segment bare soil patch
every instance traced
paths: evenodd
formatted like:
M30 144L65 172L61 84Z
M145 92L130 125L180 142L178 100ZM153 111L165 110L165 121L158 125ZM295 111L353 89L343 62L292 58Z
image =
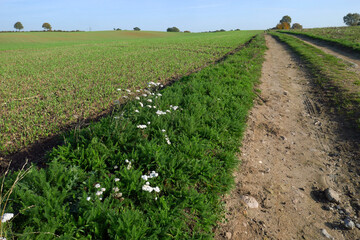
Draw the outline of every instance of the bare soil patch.
M360 231L356 226L353 230L346 229L344 222L348 217L355 224L360 222L359 214L360 206L360 184L358 180L360 173L359 163L360 157L359 145L360 137L353 129L348 127L340 117L329 111L326 98L317 88L297 57L284 44L280 43L270 36L266 36L268 49L263 67L260 87L262 100L258 100L249 117L248 126L239 158L243 161L239 170L234 173L236 186L231 193L224 198L227 213L225 222L221 223L216 232L216 239L327 239L324 234L324 230L335 239L360 239ZM340 194L340 203L331 203L326 197L324 190L331 188ZM245 202L243 196L250 196L255 198L259 204L258 208L250 208Z

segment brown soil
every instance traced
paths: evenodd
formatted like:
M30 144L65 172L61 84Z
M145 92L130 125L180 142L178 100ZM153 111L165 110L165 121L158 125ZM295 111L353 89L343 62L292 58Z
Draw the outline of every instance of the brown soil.
M360 173L359 163L360 157L359 144L360 136L345 124L341 118L330 112L325 99L314 84L299 60L284 44L280 43L270 36L266 36L267 45L269 49L266 54L266 60L263 66L260 89L262 101L258 100L248 119L248 127L244 140L240 158L242 162L239 170L234 173L236 186L230 194L224 197L226 205L226 219L216 231L216 239L327 239L321 232L323 228L335 239L360 239L360 229L347 230L344 227L343 221L347 215L356 223L360 223L359 213L360 207L360 184L358 180ZM340 204L331 203L326 199L323 191L329 186L340 194L341 200ZM240 198L244 195L254 197L259 203L259 208L249 208Z

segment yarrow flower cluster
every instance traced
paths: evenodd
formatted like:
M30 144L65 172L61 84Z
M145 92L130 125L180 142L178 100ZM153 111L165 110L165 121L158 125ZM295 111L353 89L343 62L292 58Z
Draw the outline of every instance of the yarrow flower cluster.
M155 171L151 171L149 175L142 175L141 178L146 181L147 181L143 186L142 185L142 189L143 191L152 192L154 191L158 193L160 192L160 188L158 186L154 187L151 187L149 182L148 182L149 179L155 178L159 176L159 174ZM155 201L157 199L156 197Z
M147 125L138 125L137 128L143 129L147 128Z
M96 190L95 195L96 196L97 196L100 201L104 199L102 197L107 188L105 188L101 187L100 183L96 183L94 186ZM122 193L121 193L119 188L116 186L112 189L113 191L112 196L121 200L121 201L125 200L122 198ZM90 201L92 199L91 196L89 196L85 199L88 201ZM119 182L120 180L120 178L115 178L114 180L115 182ZM115 166L114 169L117 169L118 167L119 166ZM131 165L131 162L130 163Z
M149 182L146 182L146 184L142 186L142 190L145 191L150 192L154 191L158 193L160 192L160 188L158 186L154 187L151 187Z
M130 162L127 158L125 161L128 165L127 168L127 170L130 170L132 167L133 158Z
M14 214L12 213L6 213L4 214L3 214L1 218L1 222L4 223L10 220L14 217Z
M153 171L148 175L142 175L142 177L141 178L146 181L149 179L158 177L159 174L154 171Z

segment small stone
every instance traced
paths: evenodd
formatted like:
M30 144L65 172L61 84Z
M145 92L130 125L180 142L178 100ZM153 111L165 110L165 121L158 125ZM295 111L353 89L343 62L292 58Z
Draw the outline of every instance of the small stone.
M226 237L227 239L231 239L232 237L232 233L230 232L226 232Z
M359 230L360 228L360 224L358 223L357 222L356 226Z
M327 229L321 229L321 232L326 238L331 239L335 239L325 230Z
M259 204L255 198L250 196L241 196L241 200L250 208L258 208L259 206Z
M344 224L345 228L349 229L350 230L354 229L355 228L355 224L354 223L351 219L347 217L346 219L345 217Z
M288 139L284 136L280 136L281 140L286 141Z
M340 203L340 197L338 193L332 189L331 188L327 188L325 191L325 195L327 199L331 202Z
M332 209L328 206L326 205L322 207L323 210L330 211Z

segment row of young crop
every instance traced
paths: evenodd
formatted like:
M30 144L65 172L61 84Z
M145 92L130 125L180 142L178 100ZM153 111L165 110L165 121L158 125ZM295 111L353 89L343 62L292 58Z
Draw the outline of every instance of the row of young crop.
M236 155L245 126L248 111L252 105L254 97L254 85L260 77L265 45L263 36L257 36L249 45L233 55L228 56L223 62L207 67L200 72L183 78L169 87L159 90L160 84L151 83L147 90L118 89L118 94L130 100L124 105L119 105L112 115L79 131L72 131L65 136L64 144L51 151L48 155L49 162L47 168L39 169L35 166L20 177L22 181L16 181L18 175L14 173L7 175L4 184L4 190L12 189L12 193L7 201L2 201L3 215L8 217L7 221L1 224L2 237L25 239L53 239L57 237L65 239L207 239L213 236L213 228L223 215L220 197L229 189L233 182L232 172L238 162ZM17 186L12 188L14 180Z

